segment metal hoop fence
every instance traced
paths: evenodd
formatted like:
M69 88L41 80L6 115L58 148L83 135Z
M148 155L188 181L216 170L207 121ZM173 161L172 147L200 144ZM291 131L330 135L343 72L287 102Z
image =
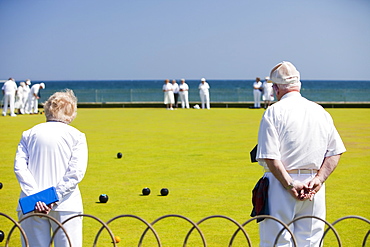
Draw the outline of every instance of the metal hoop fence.
M323 222L327 227L323 234L319 245L322 246L324 239L330 230L334 233L338 246L341 247L342 243L338 232L334 226L340 222L350 219L359 220L368 224L369 228L362 242L362 247L366 247L370 233L370 220L360 216L351 215L343 217L331 223L325 220L315 216L303 216L295 218L295 219L287 224L276 218L268 215L262 215L251 218L241 224L232 218L222 215L214 215L206 217L195 223L194 221L184 216L176 214L171 214L162 216L150 223L138 216L129 214L125 214L117 216L105 222L95 216L87 214L79 214L71 217L61 223L52 217L48 215L37 213L30 214L17 221L5 214L0 212L0 215L12 222L13 226L7 235L5 245L4 247L9 247L9 243L15 229L19 229L22 238L24 242L25 246L29 247L29 241L24 230L21 225L22 221L32 217L44 217L58 225L58 226L52 234L49 247L52 247L56 233L61 229L66 236L70 247L73 247L70 239L64 226L64 224L77 217L84 217L91 218L98 222L101 226L95 236L93 247L98 247L98 240L103 230L107 231L112 242L111 241L112 246L117 247L117 243L113 232L109 226L110 223L122 218L131 218L137 220L146 226L139 239L138 243L138 247L141 247L149 229L154 236L158 247L162 247L162 243L158 234L154 227L159 222L168 218L178 218L184 220L190 224L191 226L185 237L182 246L186 247L188 243L189 238L194 230L196 230L200 237L204 247L208 246L205 236L200 226L203 222L215 219L222 219L232 223L237 226L237 230L232 234L229 242L228 247L232 247L236 236L241 232L245 238L245 242L250 247L252 246L252 242L247 232L244 228L249 223L262 218L275 221L280 224L282 228L277 235L273 246L277 246L278 240L281 234L286 231L290 234L292 244L296 247L298 247L296 238L289 226L300 220L307 219L315 219Z

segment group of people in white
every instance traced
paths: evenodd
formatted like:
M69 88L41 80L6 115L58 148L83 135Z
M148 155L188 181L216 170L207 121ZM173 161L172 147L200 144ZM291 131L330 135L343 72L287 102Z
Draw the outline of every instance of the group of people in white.
M31 86L31 82L28 78L25 82L21 81L18 87L13 78L9 78L2 87L3 97L2 101L3 105L2 115L6 116L9 108L9 116L17 116L15 110L17 109L19 114L38 114L38 102L40 89L45 89L45 83L38 83ZM180 99L182 108L190 109L189 100L189 87L185 80L186 79L181 79L179 84L174 80L170 83L170 79L166 79L163 86L164 98L164 103L169 111L178 108L179 97ZM253 108L261 108L261 97L264 102L264 107L265 109L270 106L274 99L274 95L272 86L273 84L269 77L265 77L265 81L263 83L258 76L253 85L254 104ZM201 103L201 107L196 104L193 108L210 109L210 96L209 91L210 87L205 78L202 78L198 87Z
M2 104L3 104L2 111L2 116L6 116L9 108L9 115L13 117L17 116L15 110L18 110L17 114L38 114L38 99L40 98L39 93L40 89L45 89L45 83L38 83L31 86L31 82L28 78L25 82L21 81L18 87L14 79L15 78L9 78L2 86L3 97Z
M265 109L270 106L272 102L274 99L273 84L269 77L265 77L265 81L263 82L262 83L259 77L257 77L256 80L253 85L254 106L254 108L261 108L261 95L264 102L264 107Z
M177 84L176 80L172 80L171 84L169 79L166 79L162 88L164 95L164 103L169 111L175 109L178 107L178 96L180 96L182 108L190 108L189 103L189 98L188 94L189 88L188 84L185 82L185 78L180 80L180 85ZM209 89L210 87L205 78L202 78L200 83L198 87L201 101L201 108L204 109L210 109L210 104ZM194 108L198 108L196 106L200 108L197 104Z
M163 86L164 98L164 103L169 111L175 109L178 107L178 96L180 96L182 108L190 108L188 95L189 87L185 80L186 79L181 79L180 85L177 84L176 80L172 80L172 83L170 83L170 79L166 79ZM274 99L273 84L269 77L265 77L265 81L263 83L259 77L257 77L253 85L254 106L252 107L257 109L261 108L261 97L264 102L264 108L266 109L270 106ZM201 108L199 105L195 105L194 108L203 109L210 109L210 98L209 91L210 87L205 78L202 78L200 83L198 87L201 104Z

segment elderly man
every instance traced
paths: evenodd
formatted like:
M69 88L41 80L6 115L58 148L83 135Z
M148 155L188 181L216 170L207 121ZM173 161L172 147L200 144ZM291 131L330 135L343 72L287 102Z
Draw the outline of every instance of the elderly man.
M179 87L180 95L181 100L182 108L186 108L189 109L189 102L188 95L189 87L187 83L186 84L185 79L181 79L181 83Z
M256 77L256 81L253 84L253 88L254 104L254 108L258 109L261 108L261 97L263 86L263 85L259 77Z
M291 62L281 62L272 69L270 76L276 96L279 101L268 108L262 118L258 135L257 161L265 168L264 177L269 179L268 198L268 207L270 214L288 224L295 218L302 216L314 216L324 219L326 215L325 194L325 181L337 166L341 155L346 150L329 114L321 106L302 97L300 93L300 74ZM299 220L289 226L296 238L298 246L319 246L323 234L324 226L323 222L313 218ZM260 223L260 246L272 246L282 226L272 219L266 219ZM292 246L291 234L285 230L279 237L277 246Z
M17 90L17 86L14 79L13 78L9 78L4 84L2 88L4 105L3 106L2 116L6 116L8 108L8 104L9 105L10 111L10 116L12 116L13 117L17 115L14 113L15 107L15 98Z
M209 91L210 87L205 78L203 78L202 77L201 82L198 87L200 95L200 97L201 101L202 109L210 109L210 98Z

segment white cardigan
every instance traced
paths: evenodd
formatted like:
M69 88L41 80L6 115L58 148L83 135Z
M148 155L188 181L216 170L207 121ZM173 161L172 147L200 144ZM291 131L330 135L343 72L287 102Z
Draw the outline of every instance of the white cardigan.
M73 127L67 124L59 122L48 122L39 124L28 130L23 132L20 142L17 149L14 165L14 171L22 189L20 196L21 198L38 192L53 186L55 187L59 200L53 210L60 211L83 212L83 208L81 196L78 184L83 178L87 169L88 155L88 149L85 134ZM17 211L21 210L18 204Z

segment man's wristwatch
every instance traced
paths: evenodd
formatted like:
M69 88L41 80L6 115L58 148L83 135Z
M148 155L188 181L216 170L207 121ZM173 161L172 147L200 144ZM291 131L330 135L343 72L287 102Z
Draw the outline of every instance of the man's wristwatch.
M294 188L294 182L292 182L294 181L290 182L288 186L285 187L286 190L292 190L290 189Z

